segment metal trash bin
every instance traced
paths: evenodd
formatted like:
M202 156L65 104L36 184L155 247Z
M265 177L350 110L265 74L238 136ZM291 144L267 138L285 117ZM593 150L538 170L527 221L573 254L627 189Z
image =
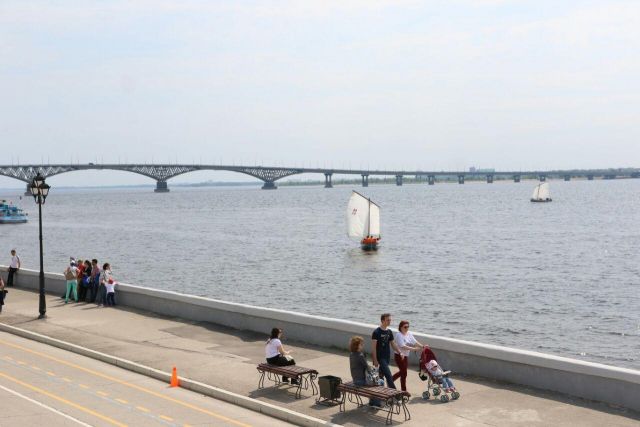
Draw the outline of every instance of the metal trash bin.
M320 376L318 379L319 389L319 396L316 403L338 403L341 396L338 386L342 381L340 377L328 375L324 376Z

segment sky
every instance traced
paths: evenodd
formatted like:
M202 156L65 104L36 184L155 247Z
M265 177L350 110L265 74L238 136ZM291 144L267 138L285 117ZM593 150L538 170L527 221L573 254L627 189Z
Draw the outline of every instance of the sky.
M471 166L509 170L640 167L640 1L455 0L431 1L392 0L250 1L137 0L133 1L0 1L0 164L67 163L190 163L379 169L464 170ZM126 172L71 172L50 178L51 185L106 185L152 183L148 178ZM226 172L199 172L178 177L173 182L242 181L250 177ZM0 176L0 187L22 187L21 182Z

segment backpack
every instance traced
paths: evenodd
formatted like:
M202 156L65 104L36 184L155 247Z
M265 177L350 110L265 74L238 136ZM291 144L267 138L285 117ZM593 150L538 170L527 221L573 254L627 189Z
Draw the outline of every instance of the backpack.
M66 280L72 280L76 278L75 275L70 267L68 267L65 271L64 275Z

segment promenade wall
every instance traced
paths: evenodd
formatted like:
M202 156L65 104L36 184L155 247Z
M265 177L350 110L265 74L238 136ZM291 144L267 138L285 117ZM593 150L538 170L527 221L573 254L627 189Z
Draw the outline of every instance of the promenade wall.
M419 341L429 344L437 355L442 365L456 373L471 375L552 391L640 411L640 371L610 366L540 353L413 332ZM376 325L253 306L125 284L119 284L117 291L117 302L122 305L164 315L195 321L208 322L240 330L253 331L267 335L272 327L276 326L285 329L287 339L329 348L334 348L346 351L349 338L354 335L369 336ZM37 291L39 282L37 271L21 269L16 276L16 286ZM65 280L61 274L45 273L46 292L61 295L65 288ZM412 355L412 364L417 366L417 359Z

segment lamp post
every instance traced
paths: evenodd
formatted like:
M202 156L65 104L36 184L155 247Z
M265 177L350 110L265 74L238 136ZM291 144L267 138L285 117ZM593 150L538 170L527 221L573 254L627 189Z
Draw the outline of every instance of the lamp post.
M35 201L38 205L39 213L39 235L40 257L39 289L39 319L45 318L46 314L45 288L44 283L43 251L42 226L42 205L44 204L50 188L50 186L45 183L45 179L39 172L36 177L32 181L30 187L30 191L33 196Z

